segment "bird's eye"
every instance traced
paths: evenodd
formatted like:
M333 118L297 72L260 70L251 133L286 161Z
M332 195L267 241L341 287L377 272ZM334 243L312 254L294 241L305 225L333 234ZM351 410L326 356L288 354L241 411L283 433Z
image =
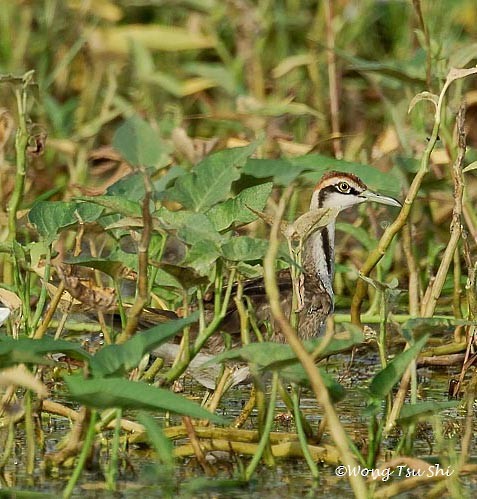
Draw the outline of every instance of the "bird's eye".
M346 182L341 182L338 184L338 188L342 193L346 193L349 192L350 188L349 184Z

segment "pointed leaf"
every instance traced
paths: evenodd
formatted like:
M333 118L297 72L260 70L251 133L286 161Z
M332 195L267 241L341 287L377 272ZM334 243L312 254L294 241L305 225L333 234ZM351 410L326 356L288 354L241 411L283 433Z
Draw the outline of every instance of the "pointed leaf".
M172 188L168 189L168 197L182 204L185 208L198 212L202 212L228 197L233 182L239 178L240 174L239 170L245 163L248 158L258 146L254 143L245 147L223 150L208 156L195 167L189 174L179 177Z
M369 387L369 392L371 397L380 400L387 396L391 391L394 386L400 379L411 362L412 360L416 358L420 351L427 341L430 335L425 335L414 343L411 347L397 355L389 364L374 377Z
M224 257L229 260L236 261L246 261L261 260L264 256L268 248L268 241L266 240L258 239L246 236L240 236L236 237L233 237L228 241L222 245L221 250Z
M256 216L251 211L248 207L261 211L264 207L273 187L273 183L269 182L248 188L243 190L235 197L213 207L207 212L207 216L212 222L217 231L222 231L227 229L233 224L245 224L256 220Z
M93 222L99 218L104 209L92 203L40 201L34 204L30 211L28 216L31 223L35 225L38 231L48 242L52 242L61 230L76 224L81 221L86 223Z
M120 345L108 345L102 348L90 361L90 368L91 372L94 377L100 377L120 375L125 373L136 367L144 356L144 355L172 338L186 326L197 321L198 316L197 312L190 316L182 319L174 320L155 326L146 331L140 332L124 343Z
M21 338L17 340L7 336L0 336L0 366L6 367L20 363L35 363L48 364L51 362L41 356L48 354L63 353L70 357L80 360L88 360L92 357L77 344L64 340L56 340L47 337L37 340L29 338Z
M449 401L429 401L419 402L415 404L407 404L402 407L398 420L399 424L408 424L412 422L415 422L422 418L429 418L430 416L438 414L440 411L456 407L460 405L462 401L454 400Z
M138 202L129 200L127 197L119 196L101 195L103 196L78 196L76 199L89 202L107 208L110 212L119 214L130 217L141 216L142 211L141 206Z
M257 364L260 368L269 369L279 369L291 364L299 362L295 354L289 345L272 342L265 342L261 343L251 343L245 346L224 352L216 356L210 363L215 362L223 362L229 360L236 360L240 359ZM347 339L338 339L334 338L329 342L324 350L320 355L320 359L348 349L363 342L363 334L351 328ZM322 343L322 339L304 341L305 348L310 353L319 348ZM208 362L205 366L209 365Z
M64 377L69 393L69 398L87 406L101 409L112 408L168 411L198 419L207 419L219 424L226 424L227 419L211 413L197 404L188 400L182 396L160 388L141 382L132 381L121 378L106 378L86 379L80 375L71 375Z
M122 156L127 162L134 166L157 167L164 167L168 162L168 154L170 149L160 138L157 132L148 123L137 116L133 116L125 121L117 130L113 138L113 146Z

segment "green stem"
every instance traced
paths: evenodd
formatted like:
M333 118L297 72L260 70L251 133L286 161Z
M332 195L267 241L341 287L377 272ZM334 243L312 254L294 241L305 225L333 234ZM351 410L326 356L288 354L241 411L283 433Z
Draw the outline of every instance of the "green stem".
M176 364L165 374L163 379L166 383L170 383L182 375L187 368L189 364L199 352L211 335L216 331L226 314L231 295L236 269L232 268L230 274L224 299L221 306L217 308L217 302L216 304L215 313L216 315L206 328L200 332L190 352L190 358L181 360Z
M119 450L121 427L122 409L116 409L116 422L113 437L111 448L111 459L107 477L107 486L108 490L116 490L116 482L118 474Z
M44 277L42 281L42 287L40 293L39 299L36 308L35 313L33 317L30 329L32 333L37 329L40 318L41 318L48 294L47 284L48 284L50 278L51 268L51 247L49 244L48 247L45 262L46 263Z
M0 471L2 471L6 465L8 460L11 455L14 446L15 428L14 419L10 418L8 425L8 430L7 439L5 443L3 453L0 459Z
M269 438L274 418L275 406L278 388L278 371L273 371L272 387L268 410L263 432L255 454L248 466L245 472L245 480L249 481L259 463L262 456L269 441Z
M302 423L302 414L300 410L298 392L296 387L293 387L293 393L292 395L295 423L299 441L302 449L303 454L308 465L313 478L318 479L319 475L319 471L317 466L313 459L309 450L307 440Z
M35 469L35 439L33 419L31 393L28 389L25 395L25 427L27 463L26 466L26 470L28 475L32 475Z
M17 232L17 215L24 193L27 158L26 152L28 145L29 135L27 127L27 87L34 73L30 72L23 75L23 87L15 89L15 95L17 104L18 120L18 126L15 138L16 169L14 189L7 208L8 216L8 234L7 241L12 243L16 240ZM5 267L4 283L11 284L13 281L13 275L14 269L12 263L8 263ZM14 272L19 272L17 267Z
M65 499L71 497L73 490L84 468L85 464L90 452L92 446L94 442L94 438L96 433L95 426L97 418L97 410L92 410L89 424L86 436L76 466L70 479L65 489L64 489L62 497Z

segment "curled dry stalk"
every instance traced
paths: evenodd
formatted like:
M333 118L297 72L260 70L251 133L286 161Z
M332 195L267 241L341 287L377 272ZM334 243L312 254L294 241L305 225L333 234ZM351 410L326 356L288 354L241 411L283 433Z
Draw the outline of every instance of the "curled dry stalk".
M331 435L339 451L341 462L346 466L354 469L357 465L350 449L347 435L339 419L332 403L327 389L312 356L307 352L297 334L291 326L280 305L280 297L276 277L275 261L279 246L278 235L280 228L280 221L284 213L287 201L292 190L288 188L283 195L279 203L277 213L271 231L269 248L264 259L264 276L265 286L273 317L278 324L285 338L295 353L307 373L313 391L318 402L323 408L328 422ZM349 476L350 483L356 497L364 499L368 496L366 484L361 476Z
M421 306L421 315L425 317L432 317L438 299L442 290L450 266L453 261L458 242L461 236L462 232L461 220L462 216L462 203L464 186L462 172L466 148L465 131L465 107L462 105L459 110L456 121L458 138L458 153L453 166L454 190L454 204L452 221L450 228L451 236L440 265L434 280L430 283ZM412 377L413 369L416 370L414 361L408 368L402 378L398 392L395 398L393 406L385 427L385 434L387 434L393 427L403 405L409 384Z
M439 297L441 293L451 264L452 264L457 246L462 233L463 192L464 191L463 170L466 148L465 117L465 106L461 105L456 119L458 142L458 154L452 168L452 174L454 181L454 204L450 231L451 235L434 280L429 286L432 288L425 295L428 299L421 304L421 315L424 317L432 317Z
M409 111L413 108L416 103L422 100L429 100L435 105L434 123L432 132L420 162L420 167L412 182L401 210L397 218L384 232L377 246L368 256L360 271L362 275L367 277L384 255L396 234L403 228L407 221L413 205L420 189L423 180L429 171L430 165L430 157L437 141L442 117L443 105L446 93L451 84L457 80L477 73L477 68L461 69L456 69L452 68L449 72L443 87L439 96L428 92L423 92L419 94L411 101ZM351 318L353 323L361 326L361 307L367 291L367 284L361 279L357 284L356 290L353 296L351 306Z

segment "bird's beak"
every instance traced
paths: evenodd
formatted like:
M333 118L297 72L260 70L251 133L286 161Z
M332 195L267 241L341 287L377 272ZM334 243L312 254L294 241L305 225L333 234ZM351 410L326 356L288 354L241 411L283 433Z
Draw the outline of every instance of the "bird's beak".
M367 189L367 190L363 191L359 196L360 198L364 198L365 201L373 201L382 204L398 207L402 207L402 204L397 200L391 197L382 195Z

